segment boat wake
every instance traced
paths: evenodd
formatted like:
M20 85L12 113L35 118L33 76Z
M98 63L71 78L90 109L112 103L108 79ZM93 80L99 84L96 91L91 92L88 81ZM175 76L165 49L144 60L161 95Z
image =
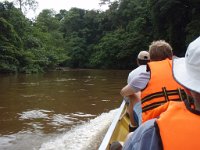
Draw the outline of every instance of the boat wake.
M99 116L96 117L96 118L89 121L81 125L77 126L73 128L69 131L58 137L41 145L40 150L86 150L91 149L89 150L94 150L98 149L99 146L104 137L106 132L112 121L117 111L117 109L113 110L111 110L111 111L107 113L103 113Z

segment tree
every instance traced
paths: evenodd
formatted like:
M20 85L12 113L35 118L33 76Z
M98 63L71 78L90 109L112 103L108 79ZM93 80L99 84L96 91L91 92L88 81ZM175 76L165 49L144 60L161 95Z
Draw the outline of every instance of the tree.
M16 3L19 7L21 11L21 12L25 13L29 10L31 10L35 11L38 6L38 2L35 0L15 0L14 3L15 1L15 5Z
M68 59L68 57L64 50L65 43L62 34L59 29L61 20L57 17L55 11L50 9L44 9L38 16L34 24L36 31L35 29L34 36L38 38L41 44L42 42L42 48L39 48L37 51L39 50L41 55L36 54L33 50L34 55L37 55L40 61L40 65L41 64L43 68L53 68L61 64Z
M62 18L63 20L66 14L67 14L67 10L61 9L58 14L55 15L56 18L60 21L62 21Z
M35 23L36 21L36 24L34 24L44 32L49 32L53 31L58 30L60 26L60 22L59 22L58 18L55 17L56 13L54 10L50 9L44 9L38 16L36 19Z
M188 6L190 11L189 12L189 22L186 27L186 45L187 45L199 36L200 30L199 25L200 27L200 1L196 0L191 0Z
M186 38L186 34L185 29L187 25L189 20L189 16L188 12L190 12L191 11L189 7L189 1L187 0L163 0L155 1L157 0L152 0L152 15L154 27L155 31L154 38L158 39L159 38L167 40L172 46L174 50L174 54L179 56L179 54L180 54L184 55L186 48L186 42L185 44Z
M111 0L100 0L100 4L99 2L100 6L103 5L107 5L111 4Z
M102 68L110 68L114 69L119 68L123 68L122 66L124 65L121 60L125 59L123 58L119 55L121 51L123 51L126 46L126 38L127 34L125 33L123 29L119 29L114 32L107 33L94 48L95 48L95 52L91 55L90 59L90 63L95 67ZM127 56L126 54L125 58ZM128 58L127 60L129 60Z
M84 20L83 18L86 12L85 10L77 8L73 8L69 10L66 14L62 22L61 26L61 30L64 34L64 37L71 36L72 33L73 35L73 32L78 32L82 29L84 28Z
M85 42L86 42L84 38L80 38L77 33L74 32L68 39L66 44L67 52L68 55L70 59L67 62L70 67L77 68L84 68L86 66L88 59L88 54L86 50L86 46Z
M73 8L69 10L60 10L59 14L52 10L46 9L41 12L33 22L27 19L20 9L26 8L27 9L36 8L37 1L33 0L17 0L20 10L11 3L5 1L0 3L0 71L22 71L27 73L43 71L43 70L60 66L87 68L104 68L123 69L132 68L132 61L136 59L138 52L142 50L147 50L150 43L155 40L161 39L165 40L171 44L174 50L174 54L180 56L184 55L187 44L199 36L200 30L200 0L123 0L112 2L109 0L100 0L104 4L109 3L109 9L105 11L91 10L92 11L77 8Z
M6 19L0 18L0 55L0 71L3 72L16 72L18 71L18 67L20 63L19 59L21 55L21 51L20 48L22 48L22 44L21 40L13 28L14 27L5 20Z

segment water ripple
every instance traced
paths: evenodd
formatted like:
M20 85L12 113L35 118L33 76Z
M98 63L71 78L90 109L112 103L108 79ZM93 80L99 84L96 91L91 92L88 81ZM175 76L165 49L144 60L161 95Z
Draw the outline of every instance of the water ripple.
M30 110L32 111L21 112L23 113L19 113L17 114L21 116L19 118L20 120L31 119L46 118L46 119L50 117L47 116L49 115L45 113L49 113L51 111L43 110Z
M110 124L116 112L116 110L113 110L108 113L104 113L94 119L91 120L81 125L77 126L71 130L67 132L63 135L58 137L55 139L48 142L42 144L40 148L40 150L86 150L91 149L89 150L94 150L98 147L100 143L99 143L102 139L104 134L106 134L102 132L105 132Z
M53 114L52 123L50 124L57 126L65 124L72 124L75 122L72 120L77 120L79 119L69 117L69 116L64 115L60 114L55 114L54 116Z
M81 112L78 112L70 114L73 116L80 117L93 117L97 115L88 114L85 114Z

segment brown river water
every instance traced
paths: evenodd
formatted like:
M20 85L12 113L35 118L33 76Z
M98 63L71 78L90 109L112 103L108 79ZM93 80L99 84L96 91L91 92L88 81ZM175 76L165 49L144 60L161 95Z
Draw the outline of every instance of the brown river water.
M68 70L66 71L54 71L42 74L19 74L15 75L3 74L0 75L0 149L3 150L84 150L89 149L93 150L97 149L118 108L122 102L122 98L119 93L120 89L125 85L129 71L119 70Z

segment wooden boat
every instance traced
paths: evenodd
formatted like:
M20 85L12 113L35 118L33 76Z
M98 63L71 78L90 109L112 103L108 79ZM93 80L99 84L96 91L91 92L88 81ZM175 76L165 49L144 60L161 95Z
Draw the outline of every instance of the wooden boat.
M129 132L129 126L130 120L127 112L126 109L127 105L126 107L125 101L123 101L119 109L118 110L117 114L111 124L101 144L99 148L99 150L109 150L110 146L112 142L119 141L124 142Z
M108 130L99 148L99 150L109 150L110 146L113 142L118 141L124 142L129 132L129 127L130 121L129 116L126 110L127 106L125 103L125 101L123 101L119 109L118 110L117 114L115 117ZM167 102L168 100L168 96L176 95L180 95L179 96L180 101L184 101L182 100L187 99L191 102L189 103L193 103L192 101L182 89L175 90L171 90L167 91L166 88L163 88L163 96L165 96Z

